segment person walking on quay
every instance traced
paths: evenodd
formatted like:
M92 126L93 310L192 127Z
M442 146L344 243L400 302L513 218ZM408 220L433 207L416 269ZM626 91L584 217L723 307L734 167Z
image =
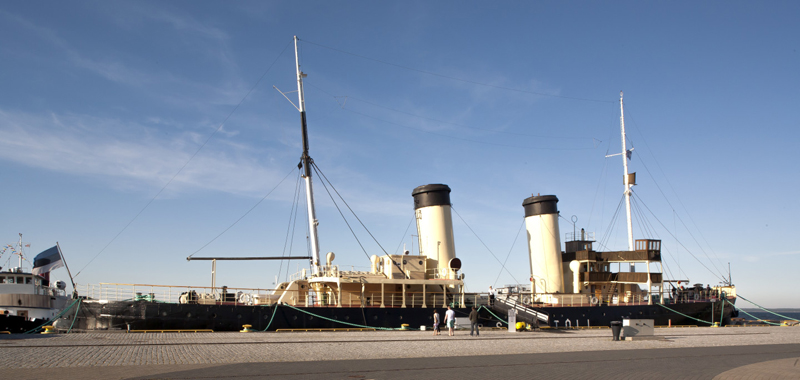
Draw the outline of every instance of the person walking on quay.
M474 336L473 335L474 332L475 336L479 336L478 319L478 314L475 307L473 306L471 311L469 315L469 319L471 324L471 331L470 336Z
M449 336L454 336L455 318L455 313L449 305L445 314L446 326L448 327L449 331Z
M439 313L435 310L434 309L433 318L433 335L440 335L440 327L439 329L440 321L440 317Z

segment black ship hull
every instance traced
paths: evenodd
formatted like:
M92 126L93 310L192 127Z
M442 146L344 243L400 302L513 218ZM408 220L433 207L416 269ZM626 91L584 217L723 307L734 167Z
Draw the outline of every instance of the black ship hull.
M561 327L568 326L572 327L589 326L609 326L612 321L620 321L624 319L653 319L656 326L685 325L710 326L702 321L713 322L719 322L723 325L730 324L732 317L739 315L733 306L727 305L723 310L721 302L693 302L664 305L628 305L577 307L549 307L531 308L548 316L548 323L539 322L539 326ZM531 320L525 320L529 323L536 323ZM517 319L520 320L519 313Z
M369 327L380 329L397 329L406 323L409 329L432 328L434 308L324 307L254 306L235 304L178 304L141 301L115 301L104 303L89 301L81 304L74 327L78 330L185 330L208 329L216 331L239 331L247 323L255 330L352 328ZM688 325L709 326L699 321L721 321L726 324L730 323L730 318L736 316L736 311L729 305L722 310L720 302L693 302L668 305L669 309L659 305L560 307L533 307L529 308L548 316L546 323L521 313L517 313L517 320L537 326L564 327L609 326L612 321L619 321L625 318L640 319L653 319L656 325ZM506 310L495 305L491 313L486 309L479 309L480 323L488 327L506 327L497 317L507 318ZM470 308L454 308L457 317L467 317ZM71 323L72 313L68 313L57 327ZM445 308L435 308L443 318Z
M421 325L431 329L433 322L433 309L437 310L442 318L446 308L390 308L368 307L361 308L345 307L320 307L258 306L219 304L206 305L198 304L177 304L140 301L116 301L106 303L84 302L79 310L75 330L181 330L208 329L216 331L240 331L246 323L251 325L253 330L304 329L356 328L370 327L380 329L397 329L406 323L410 329L420 329ZM483 324L495 324L500 321L492 317L485 311L481 311ZM467 317L470 308L454 308L457 317Z
M24 317L9 315L0 315L0 331L15 334L24 333L35 329L41 326L47 320L28 320Z

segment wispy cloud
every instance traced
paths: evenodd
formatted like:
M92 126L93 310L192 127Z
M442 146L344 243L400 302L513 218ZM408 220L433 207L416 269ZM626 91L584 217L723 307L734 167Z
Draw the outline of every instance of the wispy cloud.
M199 104L228 105L238 103L249 86L241 80L238 74L238 66L233 59L226 42L228 38L227 34L219 28L207 26L190 17L176 15L160 9L151 11L137 6L132 6L127 18L135 17L150 19L168 24L180 34L189 34L200 39L193 44L204 54L218 60L222 66L220 75L224 78L217 83L199 82L185 78L166 69L150 67L137 67L135 62L130 59L123 60L116 57L109 51L96 52L82 51L76 48L55 30L37 24L21 16L0 10L0 17L18 25L36 37L54 47L66 57L66 62L77 68L85 70L110 81L144 91L171 104L182 106L195 107ZM198 102L198 96L208 96L207 102ZM173 94L176 88L181 94ZM165 89L164 84L170 84Z
M20 165L97 180L111 187L131 191L153 192L166 184L190 158L207 137L191 131L181 133L176 136L165 137L155 127L176 122L150 117L139 123L85 115L66 115L52 113L41 115L0 109L0 160L15 162ZM176 194L199 191L214 191L248 197L261 197L280 182L294 167L297 156L294 143L287 145L276 142L277 150L266 151L246 142L232 138L236 133L223 133L197 155L167 188L166 194ZM375 213L383 215L407 215L409 202L377 195L398 191L372 182L368 176L339 167L331 167L327 175L335 182L340 178L348 178L344 183L337 183L337 189L358 213ZM285 184L270 199L292 200L293 185ZM317 196L321 206L332 206L320 182L322 178L316 178ZM347 186L354 183L359 186Z
M757 262L763 259L771 257L786 256L800 255L800 251L787 251L783 252L766 253L755 255L747 255L743 256L743 260L747 262Z
M163 186L194 153L205 137L189 132L167 139L155 137L149 125L83 115L38 115L0 110L0 128L3 138L0 142L0 158L29 166L65 173L99 178L119 185L119 181L129 186L152 188ZM171 192L202 189L244 195L257 196L273 186L286 174L283 167L272 166L255 159L264 153L245 144L228 142L204 149L171 184Z

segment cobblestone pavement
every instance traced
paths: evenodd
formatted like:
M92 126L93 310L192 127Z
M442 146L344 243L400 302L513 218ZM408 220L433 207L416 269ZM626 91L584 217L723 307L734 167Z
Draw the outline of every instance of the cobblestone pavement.
M800 358L800 327L760 327L756 328L703 328L657 329L655 334L663 340L611 342L609 330L576 330L552 332L512 333L497 331L486 331L474 338L460 331L455 337L432 336L429 332L245 333L152 334L97 333L64 335L0 336L0 377L20 379L35 378L243 378L285 378L400 379L425 377L480 378L501 376L508 378L588 378L670 378L728 379L739 378L800 378L795 359ZM757 377L770 372L772 377Z

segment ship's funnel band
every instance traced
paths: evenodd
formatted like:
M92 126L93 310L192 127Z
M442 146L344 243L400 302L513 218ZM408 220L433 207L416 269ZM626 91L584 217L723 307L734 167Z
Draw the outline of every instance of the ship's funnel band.
M558 198L554 195L546 195L542 196L533 196L525 199L522 204L524 207L526 217L549 214L557 214L558 212L557 206Z
M415 209L431 206L445 205L450 206L450 194L451 190L448 185L440 184L430 184L417 187L412 191L412 195L414 198L414 205Z

